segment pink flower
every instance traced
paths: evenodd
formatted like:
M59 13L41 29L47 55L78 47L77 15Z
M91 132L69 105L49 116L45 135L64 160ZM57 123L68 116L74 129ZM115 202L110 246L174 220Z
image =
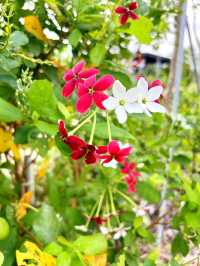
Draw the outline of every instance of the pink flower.
M136 192L136 188L135 187L137 183L137 179L135 175L133 174L135 173L131 173L129 174L124 178L127 184L128 188L128 192Z
M133 163L129 163L128 161L125 161L123 164L123 168L121 170L122 173L127 174L129 175L125 176L124 180L126 181L128 188L128 192L135 192L136 190L135 185L136 187L137 181L137 177L141 175L140 174L136 169L136 163L132 162Z
M110 75L105 75L100 78L100 79L96 81L96 76L92 76L85 80L80 86L78 90L78 94L79 98L77 102L76 108L78 112L83 113L87 112L91 106L92 105L94 104L101 109L105 109L103 105L102 104L103 101L109 97L101 91L103 91L111 87L114 81L114 78Z
M122 6L117 7L115 10L116 13L119 14L120 14L120 21L121 25L127 24L126 23L128 20L128 18L132 18L130 19L135 20L139 18L137 14L133 11L138 8L138 4L137 2L133 2L129 4L127 8Z
M103 164L111 162L113 159L120 163L121 162L125 160L131 152L132 150L131 146L129 146L125 148L120 149L119 143L115 140L113 140L106 146L99 146L96 151L98 155L100 153L99 158L103 160Z
M96 162L97 161L96 154L96 150L95 146L88 144L83 140L77 136L75 135L73 135L69 136L67 131L65 127L64 121L61 120L59 123L58 127L60 135L63 141L66 145L68 145L72 152L71 154L71 158L74 160L77 160L84 157L86 164L92 164Z
M92 68L84 70L83 69L85 65L85 63L83 60L78 63L71 69L64 74L64 79L66 82L64 87L63 88L62 95L65 97L70 97L75 89L77 89L82 82L83 84L83 81L91 76L96 75L99 73L99 70L94 68Z

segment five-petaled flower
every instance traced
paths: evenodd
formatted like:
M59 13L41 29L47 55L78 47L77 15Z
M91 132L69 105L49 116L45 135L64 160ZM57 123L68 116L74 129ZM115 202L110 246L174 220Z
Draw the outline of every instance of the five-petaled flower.
M115 140L113 140L106 146L99 146L96 151L99 155L99 159L103 160L103 164L105 164L110 162L113 160L118 161L116 162L120 163L126 159L132 151L132 147L130 146L124 148L120 148L120 147L119 143Z
M138 4L137 2L133 2L129 4L128 7L120 6L115 9L115 12L118 14L120 14L120 21L121 25L127 24L126 23L128 20L128 18L132 18L130 19L135 20L139 18L139 16L133 11L136 10L138 8Z
M103 101L103 106L108 110L115 110L116 115L119 122L120 123L124 123L127 119L127 113L131 113L132 111L132 106L131 102L133 102L134 92L135 91L131 89L126 91L126 89L122 84L120 81L116 80L113 85L112 92L113 92L113 96L111 96L107 99Z
M77 111L81 113L84 113L88 111L90 107L94 104L101 109L105 110L105 108L102 104L103 101L109 97L104 93L102 92L108 89L113 85L114 79L110 74L102 76L99 80L96 80L96 76L95 75L90 77L83 82L79 87L78 92L78 100L76 106Z
M82 59L82 61L78 62L73 68L67 71L64 75L64 79L66 82L63 88L62 95L65 97L70 97L75 89L78 89L80 84L84 82L83 81L91 76L96 75L99 73L99 70L95 68L92 68L84 70L83 69L85 65L85 63Z
M68 145L71 150L71 157L73 160L77 160L84 157L86 164L92 164L96 162L97 160L96 153L96 149L94 145L88 144L83 140L77 136L75 135L73 135L69 136L67 131L65 127L64 121L61 120L58 126L60 135L63 141L66 145Z
M156 112L165 113L166 111L165 107L156 102L160 97L163 91L163 87L161 85L157 85L153 87L149 88L148 82L142 77L138 80L137 86L135 89L131 89L132 105L131 103L130 109L129 111L133 113L144 113L148 115L149 116L151 116L151 112Z

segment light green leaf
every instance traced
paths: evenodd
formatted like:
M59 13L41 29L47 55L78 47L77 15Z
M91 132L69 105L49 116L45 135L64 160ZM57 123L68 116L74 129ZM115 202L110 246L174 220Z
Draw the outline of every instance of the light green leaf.
M149 19L145 17L141 16L138 20L130 20L130 24L131 23L129 28L127 28L124 30L123 31L128 34L133 35L137 38L140 43L149 44L150 44L152 40L151 36L151 32L153 27L153 24L150 19Z
M13 49L17 50L18 49L22 46L26 45L29 41L29 40L27 36L24 32L19 31L15 31L10 35L9 42L9 46Z
M1 98L0 99L0 121L3 122L10 122L19 121L23 120L23 115L21 111L16 107Z
M75 247L80 251L86 255L95 255L104 253L107 249L107 241L105 237L101 234L97 233L99 234L96 234L88 236L80 236L74 243Z
M71 264L71 254L70 254L67 252L63 252L57 257L57 261L56 266L70 266Z
M80 41L82 36L81 32L77 29L74 29L70 34L68 38L70 43L74 48L77 47L77 46Z
M105 45L101 44L102 43L97 43L91 50L89 54L90 59L91 63L97 66L99 66L102 62L103 61L106 54L106 50Z
M156 203L156 204L160 202L160 193L148 182L142 181L144 182L138 182L137 187L138 194L143 198L152 203Z
M119 256L119 260L117 264L117 266L125 266L125 255L123 254Z
M57 109L57 100L53 92L52 84L47 80L37 80L33 81L32 86L28 89L27 94L28 102L30 105L32 109L32 111L36 111L40 116L49 120L55 122L60 118L60 116Z
M58 128L57 130L57 125L55 124L51 124L44 121L39 120L34 123L37 128L42 132L46 133L52 136L55 136L57 134Z
M53 242L49 244L45 247L44 251L49 254L53 256L57 256L63 252L63 247L56 242Z

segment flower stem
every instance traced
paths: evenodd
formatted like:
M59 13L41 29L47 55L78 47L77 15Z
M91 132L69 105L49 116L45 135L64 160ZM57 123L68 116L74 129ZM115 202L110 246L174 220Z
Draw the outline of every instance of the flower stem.
M71 131L69 133L71 136L73 134L79 129L86 123L96 114L97 110L96 110L91 114L84 120L75 128Z
M109 188L109 192L110 200L111 204L112 214L116 216L117 221L120 225L120 221L116 210L113 198L113 193L111 189L112 188Z
M108 133L109 143L112 139L111 132L111 125L110 124L108 112L107 113L107 125Z
M130 197L129 197L125 194L119 190L117 189L115 189L116 192L128 202L131 203L132 206L133 204L134 208L136 204L132 201Z
M87 221L85 225L87 229L89 225L90 224L91 218L94 214L95 211L97 207L97 203L99 202L96 202L93 207L90 213Z
M109 202L109 195L107 195L106 200L106 212L108 217L107 224L109 229L111 229L110 213Z
M96 125L96 114L95 112L93 123L90 137L89 144L92 144L95 131Z
M96 212L96 216L98 217L100 213L104 198L105 194L105 190L102 195L101 194L100 198L97 210Z

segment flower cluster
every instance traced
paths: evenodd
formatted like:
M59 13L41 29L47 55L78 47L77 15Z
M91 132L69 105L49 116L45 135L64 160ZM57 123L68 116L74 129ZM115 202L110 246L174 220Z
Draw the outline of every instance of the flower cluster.
M102 102L109 97L103 92L110 88L114 82L114 78L110 75L106 75L102 76L99 80L96 80L96 75L99 74L99 70L95 68L84 69L85 63L84 61L80 61L71 69L65 73L64 78L66 82L62 92L63 97L70 97L75 89L77 92L78 100L76 106L76 110L81 113L87 112L94 103L97 107L101 109L105 109Z
M141 176L139 175L141 174L137 171L136 167L136 163L132 162L130 163L127 161L125 161L122 167L121 172L122 173L127 175L124 178L124 179L127 184L128 188L128 192L135 192L136 190L135 185L136 187L137 181L137 177Z
M115 9L115 12L120 15L120 21L121 25L122 25L126 24L129 18L132 18L130 19L135 20L139 18L137 14L133 11L136 10L138 8L138 4L137 2L133 2L129 4L128 7L120 6Z

